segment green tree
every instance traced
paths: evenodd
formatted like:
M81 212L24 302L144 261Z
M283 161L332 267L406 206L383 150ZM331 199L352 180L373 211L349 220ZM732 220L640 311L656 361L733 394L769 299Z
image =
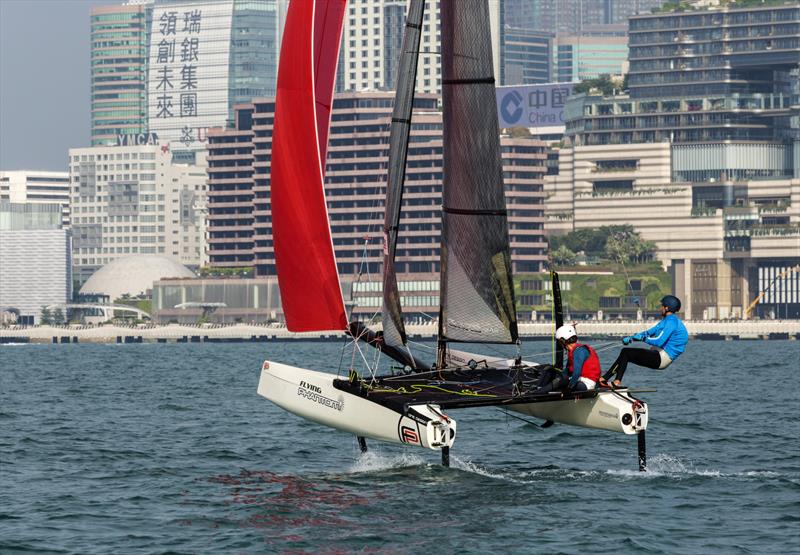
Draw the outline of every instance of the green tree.
M566 266L574 265L577 260L577 256L574 252L564 245L563 244L550 254L555 265Z
M638 233L629 226L620 229L612 230L606 241L605 249L605 253L608 258L623 263L629 262L637 263L645 261L651 258L655 253L656 247L653 242L643 240Z
M40 321L41 325L51 325L53 321L53 317L51 311L46 306L42 306L40 310Z
M63 325L65 322L65 318L63 310L59 307L54 310L52 318L54 325Z
M618 87L614 83L609 74L603 74L597 78L584 80L576 85L573 90L573 94L584 93L589 93L594 89L598 90L603 96L611 96Z

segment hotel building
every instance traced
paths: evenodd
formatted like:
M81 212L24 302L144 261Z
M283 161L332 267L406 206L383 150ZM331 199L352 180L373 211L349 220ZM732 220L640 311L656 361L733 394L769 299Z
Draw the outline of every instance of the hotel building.
M197 267L204 264L206 180L205 167L199 166L173 163L171 154L165 144L135 146L78 148L69 150L70 167L72 220L75 278L82 283L98 268L120 257L136 253L165 255L187 266Z
M347 93L335 96L328 152L325 189L333 241L342 282L361 282L353 287L360 298L357 310L372 312L379 301L382 259L383 216L386 188L389 136L393 93ZM274 102L258 99L254 104L237 107L236 129L210 131L208 166L208 233L210 265L220 267L254 267L257 278L275 275L269 199L269 163ZM442 156L442 119L437 96L420 94L415 101L409 151L400 238L397 251L401 288L411 311L429 312L438 306L438 282L441 218ZM503 155L513 268L518 273L542 271L547 258L543 232L544 210L543 180L545 155L544 144L536 139L501 137Z

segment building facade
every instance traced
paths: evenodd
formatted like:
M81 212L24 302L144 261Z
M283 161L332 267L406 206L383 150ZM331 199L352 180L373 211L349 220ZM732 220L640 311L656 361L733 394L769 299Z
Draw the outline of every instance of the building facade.
M146 84L150 9L146 4L127 4L125 5L96 7L92 9L90 18L91 30L91 145L115 144L119 135L135 135L148 131Z
M552 81L554 56L553 52L554 34L545 32L504 26L501 38L501 65L502 69L500 83L504 85L520 85L540 83L548 83Z
M39 171L22 170L20 171L0 171L0 202L4 200L13 203L36 204L47 204L58 203L62 208L62 225L68 228L70 221L69 202L70 194L69 172Z
M629 17L641 13L649 13L655 8L661 7L668 0L503 0L505 24L519 28L574 35L579 34L588 26L616 24L626 24Z
M22 204L0 200L0 312L13 312L17 314L17 323L32 325L40 323L42 307L53 305L62 305L70 300L72 295L71 231L62 227L62 207L59 203L43 204Z
M120 257L132 254L159 254L171 257L182 264L195 267L205 263L205 223L206 177L204 164L199 166L173 163L167 144L161 145L79 148L69 150L70 166L72 225L74 240L74 262L76 279L82 283L97 269Z
M628 41L626 33L626 25L608 25L586 26L581 33L560 33L556 35L554 49L555 79L562 82L575 82L596 78L602 75L620 75L626 72L628 53Z
M378 302L383 251L383 216L386 188L389 134L393 94L376 92L343 94L335 96L326 169L326 194L333 242L341 281L352 283L357 294L374 298L364 303ZM237 129L211 131L209 135L209 205L208 227L210 265L218 267L254 267L256 277L275 276L269 197L269 164L274 102L262 100L238 109ZM438 281L441 220L442 154L442 118L436 95L417 95L413 117L397 261L403 290L416 310L428 312L438 305ZM545 155L543 142L529 137L502 137L502 143L513 269L517 274L542 270L547 258L543 232L544 212L543 176ZM375 310L370 304L362 304L363 311Z
M136 136L154 134L161 141L170 143L173 150L197 151L204 148L207 129L227 125L233 116L233 105L258 97L274 95L281 33L287 2L283 0L157 0L151 3L94 8L92 15L92 145L132 144Z
M380 91L395 90L397 80L397 66L399 61L405 25L407 0L360 0L349 2L343 28L336 92L353 92L369 90ZM418 92L437 94L441 92L440 36L441 32L439 0L426 1L421 37L416 88ZM501 76L501 56L502 2L488 2L494 57L494 75Z
M661 262L673 273L676 293L684 299L689 317L704 318L800 316L800 296L793 292L799 276L783 272L800 262L800 22L800 2L767 7L710 9L634 16L630 20L630 53L629 94L616 96L576 95L567 104L566 147L560 150L558 175L548 176L546 187L551 196L547 209L547 226L552 234L609 224L632 224L645 238L656 242ZM750 305L757 296L762 301L754 309Z

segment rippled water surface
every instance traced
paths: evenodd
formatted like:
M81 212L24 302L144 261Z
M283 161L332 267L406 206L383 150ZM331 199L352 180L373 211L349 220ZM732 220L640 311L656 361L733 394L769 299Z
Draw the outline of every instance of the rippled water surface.
M263 358L336 371L342 348L336 343L73 345L0 346L0 553L677 553L797 553L800 548L800 405L795 387L800 350L798 342L695 342L672 368L661 372L632 367L625 378L630 386L654 386L658 392L640 394L651 405L648 438L649 472L636 471L636 440L628 436L558 425L543 430L490 408L450 412L460 422L450 468L442 468L435 452L370 442L370 452L362 457L352 436L311 424L283 411L255 394ZM530 341L523 352L545 352L550 344ZM617 347L600 352L604 367L609 366Z

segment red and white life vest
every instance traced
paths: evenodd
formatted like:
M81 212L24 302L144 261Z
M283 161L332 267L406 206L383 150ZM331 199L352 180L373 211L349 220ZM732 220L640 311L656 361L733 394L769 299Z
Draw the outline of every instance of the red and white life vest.
M573 350L568 350L568 362L567 369L570 376L573 374L573 369L574 365L573 358L573 354L577 348L584 347L589 350L589 355L582 368L581 377L586 378L595 382L599 381L601 370L599 359L594 349L587 345L577 344Z

